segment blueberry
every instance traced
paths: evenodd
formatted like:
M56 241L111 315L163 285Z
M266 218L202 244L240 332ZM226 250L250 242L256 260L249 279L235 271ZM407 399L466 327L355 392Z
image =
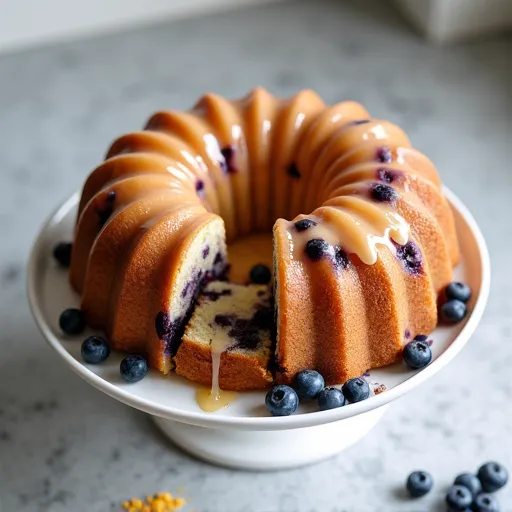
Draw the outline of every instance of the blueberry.
M271 279L271 271L266 265L258 264L253 267L250 272L250 282L257 284L268 284Z
M307 399L312 399L317 398L319 394L325 387L325 382L321 374L313 370L303 370L296 375L295 382L295 388L300 398Z
M350 403L354 403L362 401L367 399L370 395L370 388L368 383L364 378L359 377L348 380L344 383L342 387L342 391L345 397Z
M463 283L459 282L452 282L445 288L445 293L447 300L457 300L462 302L467 303L471 297L471 290L469 286Z
M141 356L137 355L131 355L126 357L121 361L120 366L120 372L121 376L126 382L133 383L137 382L141 380L147 375L148 371L148 364L145 358Z
M310 219L304 219L297 221L294 225L297 230L297 231L301 232L306 230L312 227L317 225L317 222L314 221Z
M235 163L235 148L231 146L221 149L221 153L224 158L224 162L221 162L221 166L226 173L236 173L237 169Z
M386 183L392 183L397 180L403 176L403 172L384 168L379 168L377 171L377 178L382 181Z
M474 501L471 508L472 512L499 512L499 505L495 497L489 494L483 493L475 497Z
M426 366L431 362L432 358L432 352L430 347L426 341L422 341L414 340L407 344L404 349L403 354L403 358L405 362L410 368L414 369L418 369L422 368Z
M222 327L228 327L232 326L235 322L235 318L233 315L221 314L217 314L214 318L214 322L218 325Z
M404 245L398 245L396 251L397 257L401 260L404 267L408 272L414 275L418 275L422 272L423 264L423 260L421 252L419 248L413 241L409 241Z
M389 185L380 183L376 183L370 186L370 191L371 197L378 202L386 202L391 203L395 202L398 198L398 194L394 188Z
M460 485L453 485L449 490L446 496L446 502L450 511L451 512L461 511L465 511L471 506L473 499L471 492L468 488Z
M308 241L305 248L305 252L312 261L317 261L321 259L325 255L333 252L333 248L329 243L322 239L313 239Z
M86 363L93 364L97 364L102 362L107 359L110 354L110 347L106 340L101 337L97 336L90 336L83 341L81 348L81 354L83 359Z
M377 153L377 160L382 163L391 163L393 159L393 155L391 150L387 147L383 146L378 148Z
M70 266L72 248L72 244L70 243L61 242L56 245L53 250L53 256L59 265L66 268Z
M293 414L297 409L299 402L298 396L295 390L288 386L284 385L277 385L268 392L265 399L265 404L268 411L274 416L287 416Z
M449 300L441 306L440 313L441 319L448 323L457 323L461 321L466 316L467 312L467 308L466 304L458 300Z
M500 464L496 462L488 462L479 468L477 475L482 485L484 491L488 493L490 492L494 492L505 486L508 480L508 471Z
M428 339L428 335L420 334L419 334L414 337L414 340L419 341L427 341Z
M105 225L111 216L114 211L115 202L116 198L116 191L112 190L108 192L105 198L104 204L102 208L96 209L96 213L98 217L101 226Z
M337 268L342 270L347 268L350 262L349 258L346 252L340 247L335 247L334 250L334 261Z
M454 485L461 485L469 489L474 497L475 497L482 492L482 487L479 479L475 475L468 473L462 473L457 476L454 482Z
M79 334L83 332L86 326L85 318L83 314L79 309L74 308L70 308L63 311L60 316L59 320L59 324L60 328L65 334L74 335Z
M323 389L320 393L317 398L319 410L322 411L328 410L341 407L345 405L345 398L341 390L332 387L328 387Z
M424 471L415 471L408 476L406 483L406 488L409 494L413 498L418 498L423 496L427 494L432 489L433 485L433 481L432 476L428 473Z
M296 165L297 164L292 163L287 169L287 174L292 177L296 179L300 179L301 178L301 174Z

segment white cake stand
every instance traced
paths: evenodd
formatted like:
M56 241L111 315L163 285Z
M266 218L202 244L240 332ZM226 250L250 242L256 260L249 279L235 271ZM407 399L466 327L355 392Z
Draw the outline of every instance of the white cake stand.
M58 327L59 314L67 307L78 307L79 299L68 284L67 271L57 267L52 257L52 247L60 241L71 240L78 199L77 193L63 204L45 223L32 251L28 272L28 296L33 315L44 337L67 365L88 383L115 399L149 414L164 434L184 450L210 462L236 468L259 470L273 470L309 464L337 454L365 436L381 419L389 403L407 393L432 376L453 359L466 343L479 323L488 297L490 281L490 263L485 241L471 214L454 194L445 190L453 209L463 258L454 277L469 284L474 292L469 307L470 312L464 322L454 326L437 328L431 336L434 360L428 367L418 372L409 371L403 363L372 371L367 378L375 390L386 389L365 401L329 411L315 413L314 404L301 405L296 415L279 418L270 417L264 407L264 391L242 393L227 409L211 414L203 412L195 401L196 385L175 375L165 376L151 370L145 379L135 384L126 384L119 376L119 365L122 354L114 353L101 365L85 365L80 358L81 340L90 333L74 338L63 336Z

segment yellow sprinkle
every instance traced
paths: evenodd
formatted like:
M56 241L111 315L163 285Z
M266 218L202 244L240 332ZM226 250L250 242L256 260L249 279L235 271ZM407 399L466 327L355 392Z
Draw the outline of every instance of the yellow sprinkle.
M122 507L128 512L175 512L181 509L186 504L186 500L183 498L174 496L170 493L165 493L161 492L151 496L150 495L146 496L145 500L141 500L137 498L133 498L128 501L122 502ZM181 488L179 492L184 492Z

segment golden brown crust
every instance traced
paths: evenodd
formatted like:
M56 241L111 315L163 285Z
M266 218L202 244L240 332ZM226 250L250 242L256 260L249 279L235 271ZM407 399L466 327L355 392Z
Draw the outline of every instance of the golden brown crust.
M172 302L178 298L181 292L178 281L179 275L184 265L195 258L190 249L193 242L199 237L202 232L208 231L214 223L218 225L216 232L224 239L225 235L220 225L221 221L217 216L205 212L193 216L182 228L177 231L177 236L173 243L173 249L165 252L166 256L161 265L159 274L154 285L154 290L149 308L149 314L146 320L146 330L145 337L148 349L149 364L166 374L172 369L171 355L168 351L169 347L165 350L165 343L160 339L155 326L155 320L160 312L166 312L171 310Z

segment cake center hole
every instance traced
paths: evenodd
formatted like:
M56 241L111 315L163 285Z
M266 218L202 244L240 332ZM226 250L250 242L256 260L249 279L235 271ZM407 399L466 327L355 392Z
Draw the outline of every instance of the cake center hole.
M255 233L240 237L228 244L228 258L230 265L228 277L230 281L239 284L248 284L250 271L256 265L260 264L265 265L271 270L273 266L273 245L272 232L266 233Z

